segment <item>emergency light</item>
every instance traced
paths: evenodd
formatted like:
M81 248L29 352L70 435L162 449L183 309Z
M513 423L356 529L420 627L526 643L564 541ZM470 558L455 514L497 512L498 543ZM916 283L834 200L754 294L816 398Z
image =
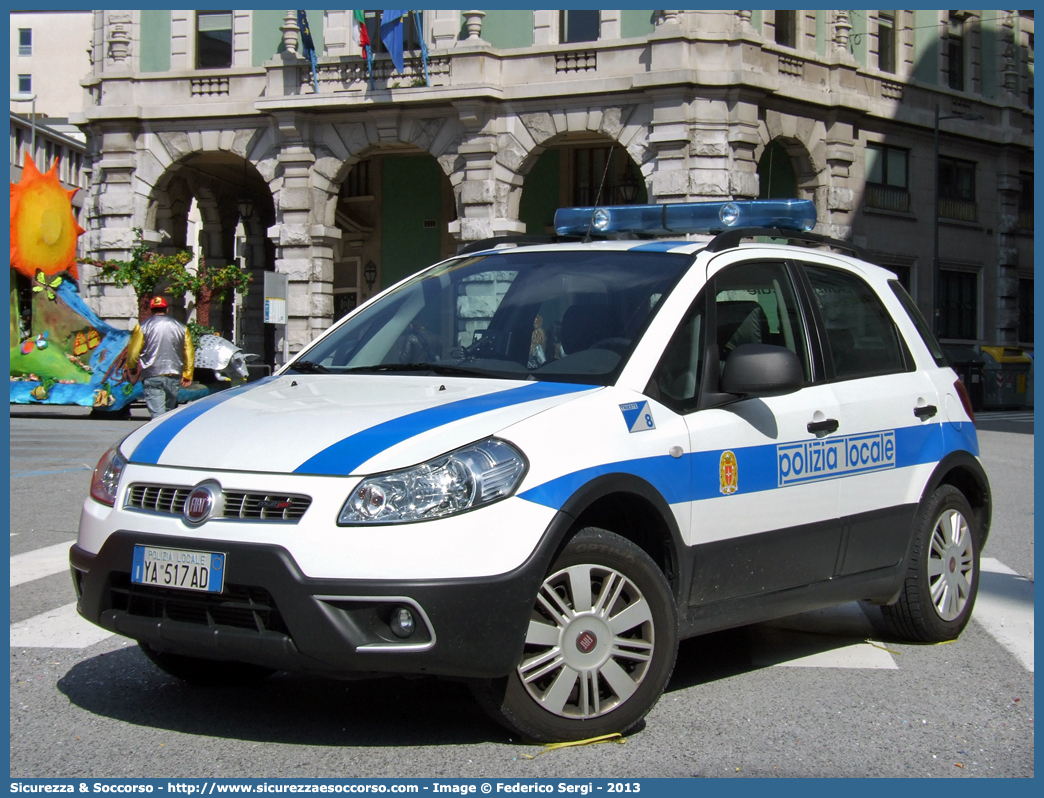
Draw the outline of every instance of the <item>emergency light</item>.
M762 200L737 200L670 204L561 208L556 211L554 222L558 235L585 235L589 232L600 235L616 233L677 234L720 232L734 228L782 228L807 232L812 230L816 223L816 211L813 201L793 199L766 199Z

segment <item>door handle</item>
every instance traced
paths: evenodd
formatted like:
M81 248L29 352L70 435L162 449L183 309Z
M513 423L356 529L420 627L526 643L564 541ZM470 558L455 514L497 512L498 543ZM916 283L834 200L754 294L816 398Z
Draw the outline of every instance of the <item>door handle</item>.
M809 433L817 434L822 433L834 433L839 427L839 422L835 419L828 418L821 421L815 421L807 423L807 429Z
M920 419L925 419L930 418L936 415L938 411L937 407L933 405L928 405L914 408L914 415Z

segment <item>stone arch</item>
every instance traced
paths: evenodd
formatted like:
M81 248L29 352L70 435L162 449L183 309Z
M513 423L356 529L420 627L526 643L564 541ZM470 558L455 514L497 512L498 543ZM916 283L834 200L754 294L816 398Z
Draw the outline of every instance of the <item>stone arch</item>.
M275 248L267 236L268 229L276 224L277 203L270 187L279 180L274 171L275 157L265 146L256 165L252 159L261 136L235 136L228 131L212 135L198 134L198 149L190 137L152 134L140 162L159 164L163 155L170 156L173 147L184 145L159 174L139 166L136 191L148 202L143 225L157 249L168 251L190 248L195 256L189 268L196 268L201 255L211 267L221 267L239 256L252 277L252 288L234 311L232 295L211 307L210 324L231 339L234 331L239 344L270 362L275 355L272 334L262 322L263 305L262 286L264 272L275 269ZM193 222L199 225L196 234L191 234L190 210L194 209ZM188 298L188 313L195 309L192 296ZM257 168L268 166L268 178Z
M766 149L771 142L775 142L789 155L795 174L799 198L814 200L820 220L826 218L825 198L827 177L825 127L822 122L769 110L765 112L764 117L759 127L759 143L754 152L755 159L759 164Z
M497 136L498 190L504 194L499 199L497 211L503 218L518 220L524 182L538 160L548 149L569 141L585 138L614 143L622 147L630 160L637 166L648 193L649 181L655 165L655 151L649 142L648 136L651 108L645 105L626 105L602 107L591 105L552 111L521 112L503 120L504 131Z
M458 165L458 147L462 133L460 118L448 114L432 118L395 111L372 113L342 122L324 124L314 132L314 160L309 177L314 199L315 222L332 230L330 249L333 253L332 280L335 319L349 305L342 304L349 293L356 302L400 277L403 269L420 268L452 252L448 226L459 212L460 190L452 184ZM420 248L425 252L434 245L429 261L421 263L423 256L395 254L393 246L385 253L385 225L397 222L383 213L380 200L386 168L394 168L403 158L422 157L431 158L422 169L426 185L421 202L435 222L436 235L426 224L421 235L426 243ZM366 196L348 197L349 181L365 163L374 185ZM372 260L379 276L372 287L363 283L362 270ZM437 185L431 185L435 169ZM437 246L427 239L437 237Z

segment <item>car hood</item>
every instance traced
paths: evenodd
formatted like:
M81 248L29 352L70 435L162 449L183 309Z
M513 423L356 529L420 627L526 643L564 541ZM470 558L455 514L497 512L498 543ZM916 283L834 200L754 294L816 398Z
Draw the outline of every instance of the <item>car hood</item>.
M120 448L132 463L200 469L349 476L375 473L413 465L490 435L504 428L600 387L562 383L400 375L294 375L280 376L208 396L157 419L128 436Z

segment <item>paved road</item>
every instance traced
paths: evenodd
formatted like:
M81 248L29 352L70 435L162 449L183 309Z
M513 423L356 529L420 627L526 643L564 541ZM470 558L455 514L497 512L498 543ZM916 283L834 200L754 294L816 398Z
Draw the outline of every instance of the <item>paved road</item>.
M131 642L90 626L75 615L66 557L93 466L105 448L145 420L137 408L131 421L90 421L78 409L11 408L11 776L122 777L504 776L707 777L744 776L1033 776L1033 416L987 413L980 420L982 454L993 483L996 508L992 535L984 553L982 586L974 620L959 641L937 647L890 642L875 625L876 617L856 604L686 641L669 688L640 731L625 742L557 751L526 761L535 752L484 718L462 684L427 679L344 682L281 673L259 686L222 691L191 688L155 670Z

